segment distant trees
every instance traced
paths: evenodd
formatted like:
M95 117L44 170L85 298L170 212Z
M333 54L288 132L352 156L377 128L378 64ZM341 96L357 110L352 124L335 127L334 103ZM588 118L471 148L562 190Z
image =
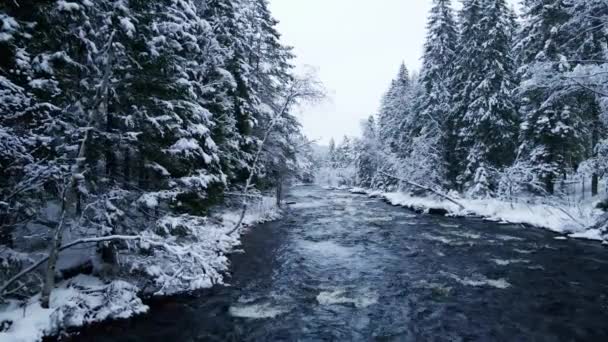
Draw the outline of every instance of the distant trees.
M608 2L604 0L523 0L520 19L504 0L464 0L456 20L449 0L434 0L427 24L428 34L424 48L423 65L419 76L409 76L404 65L382 100L376 120L368 120L363 126L363 137L354 143L358 185L393 189L397 183L384 177L387 173L427 186L460 191L471 197L508 196L521 192L550 195L563 188L562 181L567 177L591 180L590 186L593 196L599 193L600 178L605 177L608 157L606 152L607 128L606 102L608 78L607 44Z

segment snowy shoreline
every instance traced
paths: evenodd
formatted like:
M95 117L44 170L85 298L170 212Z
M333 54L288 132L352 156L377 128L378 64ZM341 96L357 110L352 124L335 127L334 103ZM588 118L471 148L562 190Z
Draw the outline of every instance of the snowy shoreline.
M4 304L0 304L0 341L23 342L37 342L46 337L58 336L65 333L76 332L81 328L109 321L129 319L148 312L151 308L145 303L152 298L157 299L168 298L210 288L224 282L198 284L199 286L191 289L164 293L151 293L136 285L138 279L126 277L110 277L103 279L97 276L80 274L72 278L63 281L52 291L49 310L41 307L39 294L23 301L9 300ZM222 242L226 244L218 257L216 273L224 274L229 271L228 255L239 251L242 236L255 226L279 219L281 214L278 208L268 206L262 210L248 213L245 218L241 234L230 234L240 215L237 211L230 211L222 214L223 223L221 227L204 227L213 230L219 229L225 237Z
M372 198L378 198L392 205L406 208L421 213L464 218L471 217L478 217L489 221L514 224L521 224L549 230L562 235L562 238L573 238L599 241L608 246L608 231L601 228L591 228L602 212L598 209L594 209L590 206L580 208L575 212L571 213L554 205L546 204L534 204L519 202L508 202L495 199L480 200L458 199L465 209L460 208L454 203L429 197L418 197L410 196L402 192L386 192L357 188L342 187L333 189L350 191L348 192L355 194L365 195Z

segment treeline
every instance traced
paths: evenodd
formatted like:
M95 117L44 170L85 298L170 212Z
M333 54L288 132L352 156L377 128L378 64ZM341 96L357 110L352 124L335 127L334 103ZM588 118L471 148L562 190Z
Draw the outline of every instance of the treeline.
M560 184L567 177L577 175L590 181L593 196L598 194L600 181L608 169L607 111L605 99L608 94L608 0L526 0L522 2L520 16L502 0L463 0L461 10L455 15L450 0L434 0L428 23L428 36L424 48L423 65L419 75L410 75L406 67L402 67L383 99L379 114L365 123L362 140L355 142L347 141L334 150L343 152L329 158L347 160L338 166L354 165L357 185L368 187L394 187L396 183L388 174L446 190L455 190L479 198L517 193L551 195L561 189Z
M317 84L309 77L295 77L291 63L293 56L290 48L282 44L266 0L52 0L40 1L18 0L0 2L0 255L1 265L0 284L48 249L53 264L63 240L95 236L143 236L149 240L147 244L127 244L117 241L101 243L99 253L104 262L115 266L121 251L142 256L123 258L121 264L153 278L170 280L167 286L180 290L199 287L214 279L215 259L213 244L222 245L219 237L209 237L215 241L200 241L200 230L210 223L204 219L212 205L241 200L233 195L252 189L262 191L278 187L286 177L297 172L296 147L306 143L296 119L289 111L301 101L319 96ZM35 279L24 279L3 291L14 293L35 293L39 288ZM176 250L179 243L190 240L207 243L200 250ZM151 271L153 247L160 247L161 264ZM48 268L44 284L52 283L55 269ZM190 262L193 269L173 274Z

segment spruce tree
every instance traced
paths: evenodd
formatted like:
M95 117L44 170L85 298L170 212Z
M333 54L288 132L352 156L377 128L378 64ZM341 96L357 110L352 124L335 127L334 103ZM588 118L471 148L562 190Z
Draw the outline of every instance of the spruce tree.
M379 167L378 146L376 121L372 115L362 124L363 135L362 133L362 138L357 147L356 167L357 177L357 185L366 188L373 188L375 178L377 175L377 171Z
M450 111L450 119L447 125L445 133L451 147L446 154L447 177L451 185L461 190L464 188L462 177L466 168L468 152L462 141L461 132L464 127L463 119L467 112L474 85L482 82L478 71L481 67L481 60L476 58L478 54L483 48L479 46L481 34L481 28L480 24L483 17L482 0L463 0L463 6L459 13L459 33L457 42L453 73L450 75L454 91L451 94L450 102L452 105Z
M567 45L562 48L567 49L570 68L575 69L579 66L586 69L597 69L596 73L602 72L601 68L605 63L605 58L607 54L608 35L604 31L604 24L608 18L608 2L601 0L582 0L574 3L568 7L570 18L563 28L569 32ZM593 197L599 193L599 176L600 172L597 161L599 156L598 149L601 140L606 134L607 129L606 125L602 120L601 96L595 92L575 84L571 90L571 95L577 99L577 106L582 107L582 118L585 129L585 158L596 161L591 168L591 188ZM581 82L586 83L590 80L582 78Z
M407 129L412 140L425 143L413 144L411 159L424 159L433 160L435 174L439 176L431 181L442 185L446 183L446 166L449 171L453 158L451 150L446 146L453 146L452 137L449 133L453 124L454 117L450 113L453 87L451 78L456 54L457 31L450 0L434 0L433 5L428 21L426 42L424 47L423 64L418 82L422 93L418 97L418 102L413 110L414 114Z
M521 108L523 122L521 126L520 138L521 142L519 154L533 166L533 173L538 181L544 184L545 191L551 194L555 192L555 183L558 177L572 170L582 159L584 148L583 124L579 107L573 107L573 98L565 94L561 89L562 85L558 77L547 78L547 75L556 75L568 71L567 54L563 48L568 41L568 32L565 25L571 17L563 0L526 0L524 4L524 19L518 49L522 82L519 88L519 95L522 99Z
M433 126L447 121L450 106L449 101L452 88L450 77L452 73L454 60L456 56L456 49L457 33L450 0L434 0L433 5L428 21L426 42L424 47L423 62L419 81L425 92L423 102L419 109L423 112L419 114L420 125L419 130L424 126ZM438 131L442 127L437 127Z
M470 73L467 78L465 87L466 91L462 97L464 111L459 119L458 144L460 150L466 153L465 163L460 175L460 182L469 188L474 186L478 168L484 168L484 175L488 169L497 170L513 162L516 147L515 142L517 131L517 118L515 105L512 100L515 87L515 67L511 52L512 46L512 24L509 10L505 0L488 0L479 3L478 8L473 0L466 10L479 11L480 20L476 22L467 21L462 23L475 26L469 29L463 29L462 35L472 33L472 37L463 37L461 43L461 52L458 63L461 70L474 64L475 70L469 69ZM485 180L489 177L481 177Z
M410 112L411 100L409 97L410 91L410 78L408 70L404 63L400 67L397 77L392 81L390 86L383 98L378 118L378 132L379 138L382 143L384 148L389 152L396 153L403 148L400 143L400 128L403 122L407 120Z

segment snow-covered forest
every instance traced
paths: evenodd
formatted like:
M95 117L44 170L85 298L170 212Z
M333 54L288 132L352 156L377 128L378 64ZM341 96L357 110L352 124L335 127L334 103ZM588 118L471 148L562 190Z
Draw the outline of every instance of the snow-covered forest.
M323 97L322 88L311 73L295 74L291 48L282 44L266 0L125 0L21 1L0 2L0 302L0 335L3 328L14 334L6 338L25 338L19 333L54 334L62 328L110 318L121 318L146 310L137 293L164 295L204 288L222 282L228 263L226 256L238 243L238 234L244 225L276 216L275 200L264 195L277 193L279 205L283 182L309 177L310 162L297 151L306 151L308 144L292 111L297 105ZM15 319L23 314L27 306L25 323ZM92 276L72 277L83 272Z
M510 6L506 0L466 0L457 12L450 0L435 0L428 20L422 70L412 73L403 64L387 90L378 112L363 123L363 137L346 139L336 145L332 140L329 153L320 171L320 182L332 186L353 186L387 192L399 191L423 194L426 187L462 200L483 200L487 204L490 199L509 203L546 204L557 208L558 215L579 216L578 228L606 225L595 208L606 207L606 179L608 168L608 78L608 28L608 0L523 0L518 11ZM542 209L537 215L548 216Z
M516 10L505 0L460 0L432 0L421 70L410 70L402 64L375 112L362 125L362 135L331 142L327 152L304 135L296 114L297 107L322 100L326 91L313 71L295 71L293 49L282 42L267 0L6 0L0 2L0 341L35 341L95 322L130 317L147 311L146 297L182 294L223 284L230 267L229 254L239 250L241 234L257 223L277 219L282 213L284 189L293 183L313 183L381 197L390 203L427 211L432 209L459 216L479 216L498 221L545 227L572 237L608 240L608 0L523 0Z

